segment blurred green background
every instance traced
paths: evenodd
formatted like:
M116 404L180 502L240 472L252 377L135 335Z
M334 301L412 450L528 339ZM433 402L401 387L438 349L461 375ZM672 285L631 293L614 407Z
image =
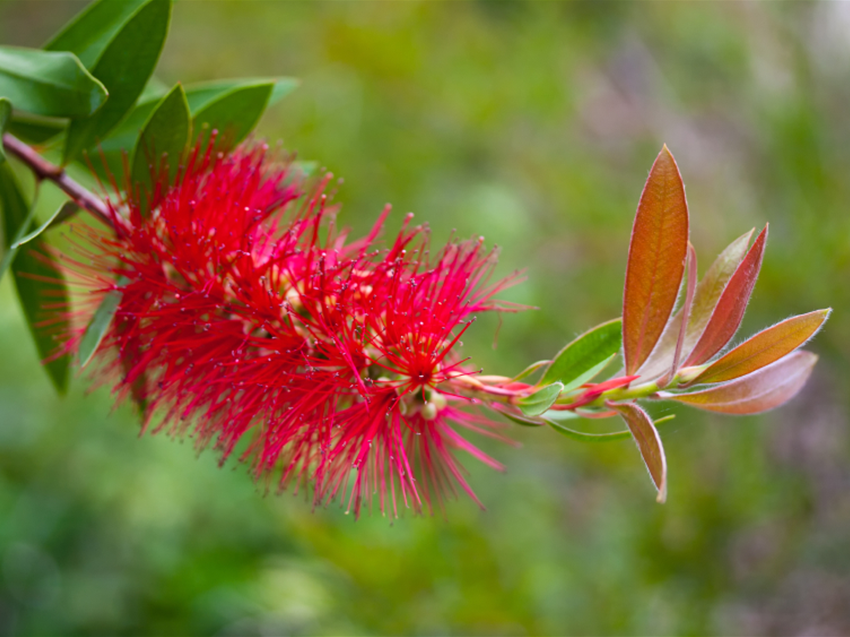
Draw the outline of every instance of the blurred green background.
M510 374L552 353L582 330L619 314L631 219L650 164L664 141L674 151L688 188L693 237L704 269L726 244L751 227L772 222L764 268L741 333L746 335L789 315L831 305L835 315L811 347L822 356L811 382L791 404L764 417L724 418L682 409L666 441L670 480L668 504L659 506L633 443L584 446L544 430L511 429L522 448L476 440L509 468L503 475L468 461L472 484L488 510L466 499L451 503L445 516L391 520L375 513L356 522L335 506L314 512L303 497L264 495L239 464L218 469L216 457L162 436L139 438L131 408L112 409L108 388L87 393L88 379L77 377L67 398L56 398L38 363L6 278L0 292L0 634L265 635L292 634L624 634L850 635L850 446L847 426L850 332L850 3L382 2L183 2L177 3L158 75L168 83L250 75L290 75L302 78L301 88L266 114L258 132L345 178L338 190L343 222L361 230L391 201L398 221L409 210L432 225L434 242L480 234L501 247L501 273L525 268L528 280L503 296L542 309L482 319L464 337L466 353L491 373ZM37 47L84 4L70 2L0 0L0 42Z

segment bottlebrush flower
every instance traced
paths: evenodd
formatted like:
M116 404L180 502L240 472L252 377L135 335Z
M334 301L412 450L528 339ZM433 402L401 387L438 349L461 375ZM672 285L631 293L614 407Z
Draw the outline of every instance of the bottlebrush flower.
M356 514L374 497L380 509L398 515L397 501L416 511L433 510L457 484L474 498L455 453L462 450L498 469L500 465L464 439L459 429L494 435L495 423L469 409L480 402L468 389L470 371L458 353L459 339L479 311L517 309L493 300L514 278L491 281L496 254L484 250L482 241L453 242L430 255L427 228L410 224L410 216L387 249L375 247L389 209L385 210L368 236L352 241L334 224L334 212L323 193L327 180L308 192L290 164L273 160L263 147L242 147L225 156L195 151L171 187L164 176L156 181L150 204L134 189L108 203L115 233L107 235L87 229L71 266L90 288L89 305L101 304L92 323L110 324L99 344L84 343L96 329L80 329L68 340L67 349L94 348L101 378L114 380L119 398L132 397L144 409L145 427L194 436L200 446L213 445L225 459L234 454L252 463L256 477L298 487L311 485L316 506L337 499Z

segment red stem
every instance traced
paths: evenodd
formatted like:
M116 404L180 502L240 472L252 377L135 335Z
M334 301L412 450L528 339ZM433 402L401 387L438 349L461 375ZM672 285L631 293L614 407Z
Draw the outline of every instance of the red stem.
M3 145L6 150L25 164L33 171L39 180L48 180L54 183L80 206L109 227L114 227L109 214L109 209L102 200L69 177L63 168L50 163L43 158L33 149L10 134L6 133L2 139Z

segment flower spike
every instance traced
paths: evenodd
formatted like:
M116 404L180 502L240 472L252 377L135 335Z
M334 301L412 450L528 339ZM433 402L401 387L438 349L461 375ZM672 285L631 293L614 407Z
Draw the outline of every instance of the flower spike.
M226 459L245 437L250 441L241 459L251 462L258 479L279 470L281 486L311 483L316 506L336 498L356 514L376 496L378 508L397 515L396 497L415 511L438 509L454 482L474 497L455 456L462 450L495 467L501 467L459 435L458 428L492 435L499 424L461 408L480 404L466 378L473 373L458 354L459 339L477 312L516 309L492 300L512 280L488 281L495 259L479 240L451 243L429 257L426 228L405 226L387 249L376 244L381 222L365 239L347 242L345 231L337 231L320 182L317 189L299 181L286 163L268 157L264 148L240 148L225 157L200 152L200 144L174 186L157 181L158 205L143 216L143 203L132 195L109 203L117 238L86 230L86 245L79 245L75 271L111 306L90 349L102 372L117 379L119 396L132 397L152 422L153 414L162 414L156 429L195 436L200 446L214 445ZM67 342L70 350L87 341L79 331Z

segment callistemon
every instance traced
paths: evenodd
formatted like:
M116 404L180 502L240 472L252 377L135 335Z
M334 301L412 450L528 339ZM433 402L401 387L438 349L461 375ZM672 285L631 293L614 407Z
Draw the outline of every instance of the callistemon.
M754 414L779 406L802 389L818 357L799 349L826 321L828 308L787 319L724 352L738 330L758 275L767 239L767 227L751 243L752 231L730 244L698 281L696 253L689 241L689 213L679 169L665 146L654 163L638 206L628 257L622 316L581 334L550 359L533 364L515 377L478 374L458 353L459 340L479 311L519 309L493 297L517 278L491 281L496 254L484 250L482 240L455 242L430 255L427 229L406 221L395 239L378 248L387 208L366 237L353 241L337 227L323 191L330 177L310 187L286 161L276 161L264 147L241 147L229 155L194 152L173 181L166 170L158 171L150 189L132 183L106 207L114 231L104 235L89 229L72 268L88 285L92 319L69 338L65 348L100 361L101 378L116 378L119 397L132 397L145 414L145 426L195 436L199 445L213 444L225 459L235 452L252 463L257 478L311 486L316 505L336 499L356 514L367 501L396 516L401 504L416 511L432 510L459 486L475 498L454 453L461 450L498 469L500 465L462 437L461 429L496 436L498 424L476 410L482 406L523 426L549 427L573 439L598 442L634 438L661 501L667 497L666 458L657 425L673 416L655 422L637 401L671 400L726 414ZM577 419L597 420L619 415L628 427L620 432L579 431L567 425ZM604 374L622 360L621 373Z
M460 436L459 428L492 434L494 423L472 411L476 383L458 353L459 339L479 311L515 309L492 298L512 280L490 281L496 254L485 251L481 240L451 243L430 255L427 227L410 227L410 217L387 248L376 247L388 208L367 237L352 241L334 225L334 213L322 191L328 179L308 189L288 162L278 161L262 147L240 148L226 156L195 153L170 188L164 171L150 199L143 191L108 203L115 234L90 232L76 272L88 276L93 300L112 293L115 317L95 352L105 377L116 378L119 395L132 397L158 425L178 434L193 433L201 445L213 444L227 459L244 437L249 440L237 453L251 461L258 477L278 475L281 485L311 483L316 504L336 498L357 514L363 502L375 499L379 507L397 513L398 501L415 510L432 509L456 483L474 497L454 453L462 449L497 469L500 465ZM85 335L81 328L68 344L76 349Z

